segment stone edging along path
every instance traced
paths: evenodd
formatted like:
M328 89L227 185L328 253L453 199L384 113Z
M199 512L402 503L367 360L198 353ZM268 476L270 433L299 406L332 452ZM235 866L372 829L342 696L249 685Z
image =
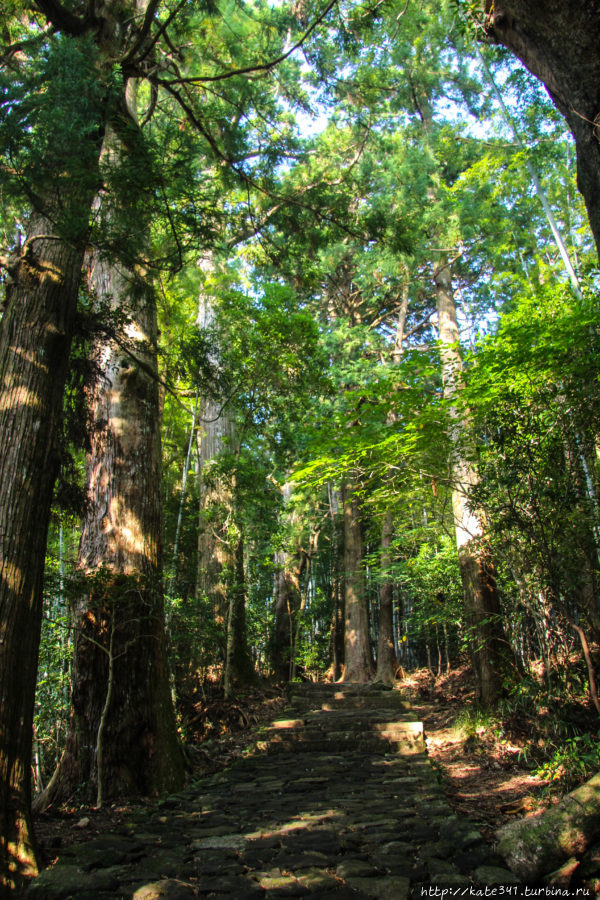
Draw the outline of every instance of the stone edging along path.
M263 730L252 753L218 774L193 781L186 789L158 803L156 807L134 810L118 831L63 850L57 864L30 883L27 900L130 900L182 900L194 897L235 900L258 897L369 898L393 900L424 896L437 886L469 889L477 886L508 885L507 896L517 896L518 878L507 870L471 824L453 814L426 754L422 724L412 720L409 705L398 692L375 686L343 685L294 685L286 716Z

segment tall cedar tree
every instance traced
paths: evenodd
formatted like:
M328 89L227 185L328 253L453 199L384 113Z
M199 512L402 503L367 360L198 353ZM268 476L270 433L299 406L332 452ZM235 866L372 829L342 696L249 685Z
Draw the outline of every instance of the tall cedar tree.
M88 503L84 519L77 567L93 580L73 604L74 643L71 724L66 749L45 801L68 798L81 786L94 790L97 805L115 796L159 793L180 788L184 773L170 691L166 654L162 586L161 457L158 384L156 304L153 289L141 267L109 259L95 251L87 259L88 285L99 311L110 308L128 315L123 336L100 335L92 351L96 378L89 394L91 446L88 456ZM112 129L107 130L103 155L109 168L127 154L126 145ZM136 129L135 91L129 86L129 131ZM130 135L129 146L136 146L135 135Z
M28 221L26 239L12 254L4 314L0 326L0 426L3 437L0 448L0 617L3 629L0 644L0 887L17 890L38 869L30 816L30 773L32 721L42 609L42 581L50 506L59 462L58 440L64 389L90 210L99 179L99 160L104 129L116 112L120 97L114 85L113 67L141 31L141 22L124 29L110 2L91 20L78 17L56 3L38 4L58 36L48 39L46 62L38 73L47 90L38 93L29 109L39 107L42 124L53 121L43 106L45 92L58 107L54 110L58 134L48 127L39 153L49 169L44 185L31 185L37 206ZM18 113L16 103L7 116Z

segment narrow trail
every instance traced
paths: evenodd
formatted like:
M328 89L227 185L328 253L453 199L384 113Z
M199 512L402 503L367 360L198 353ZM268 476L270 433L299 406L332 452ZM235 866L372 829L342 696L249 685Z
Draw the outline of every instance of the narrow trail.
M378 686L340 685L295 685L286 715L265 728L249 755L220 773L196 780L184 790L153 807L135 810L117 831L63 850L57 864L33 881L26 895L29 900L90 900L216 898L239 900L256 897L371 898L394 900L422 896L422 886L517 884L470 822L453 814L426 754L422 723L413 720L408 702L399 693Z

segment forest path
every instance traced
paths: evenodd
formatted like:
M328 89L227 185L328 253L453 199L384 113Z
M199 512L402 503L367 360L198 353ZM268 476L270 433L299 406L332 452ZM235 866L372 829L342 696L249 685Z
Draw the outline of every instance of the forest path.
M233 900L258 897L369 898L401 900L409 896L420 897L422 886L461 886L517 883L468 820L454 816L425 752L422 723L413 721L409 705L398 692L377 686L341 685L294 685L286 715L265 728L249 755L217 774L194 781L186 789L160 802L155 808L136 808L117 831L64 850L54 868L45 871L32 883L26 896L35 900L104 900L206 897Z

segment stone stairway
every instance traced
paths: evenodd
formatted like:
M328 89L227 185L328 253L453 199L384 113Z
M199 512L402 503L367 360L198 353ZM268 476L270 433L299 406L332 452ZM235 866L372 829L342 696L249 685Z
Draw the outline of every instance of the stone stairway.
M102 833L85 842L60 849L58 862L31 883L26 900L252 900L305 896L315 900L418 900L426 896L520 896L518 879L506 869L470 821L454 814L425 752L422 724L411 717L410 706L399 693L378 686L342 685L292 685L287 713L263 731L244 757L215 775L193 779L185 789L154 804L133 806L111 833Z
M273 752L366 752L383 753L393 751L404 754L425 753L423 724L411 715L411 705L401 694L382 685L338 684L317 684L294 684L289 687L290 701L286 717L274 721L264 732L264 739L258 742L258 749Z

